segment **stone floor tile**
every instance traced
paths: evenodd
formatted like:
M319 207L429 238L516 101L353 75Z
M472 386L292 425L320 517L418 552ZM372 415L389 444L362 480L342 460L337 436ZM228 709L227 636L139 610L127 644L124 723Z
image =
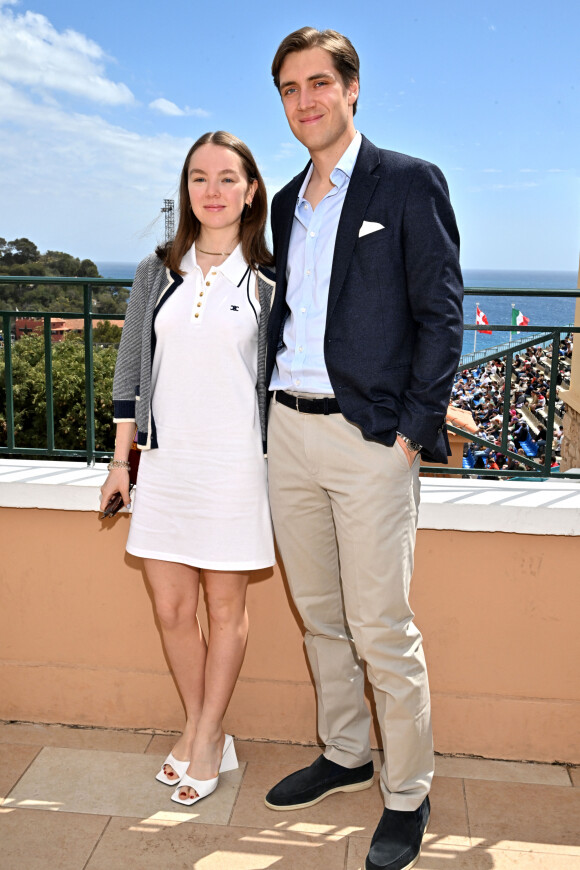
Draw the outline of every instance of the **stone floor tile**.
M265 741L235 740L236 750L240 762L251 762L271 764L290 764L296 770L312 763L323 752L323 747ZM151 754L167 756L175 744L178 735L159 734L154 736L146 750L146 754ZM372 750L372 758L375 771L380 771L382 764L382 753L378 750Z
M574 856L489 850L448 844L435 840L427 841L427 837L419 860L413 870L580 870L580 859ZM370 840L352 837L349 842L346 870L364 870L364 862L370 846Z
M425 836L425 843L433 840L441 843L463 845L470 845L469 832L463 785L462 780L437 776L433 781L430 793L431 812L428 832Z
M74 749L83 749L143 753L151 740L151 734L122 730L90 728L76 728L71 726L15 723L0 723L0 743L15 743L42 746L51 746Z
M565 766L546 764L498 761L485 759L435 756L435 775L439 776L507 782L513 782L570 787L570 780Z
M0 744L0 798L6 796L16 783L36 756L40 751L40 747L29 746L16 744Z
M574 787L580 787L580 767L568 767L570 777Z
M82 870L109 820L107 816L67 814L19 809L15 810L0 808L0 870L74 870Z
M269 828L235 828L204 824L181 824L170 819L112 819L85 870L110 870L123 867L134 867L140 870L244 870L325 870L343 870L348 839L327 837L322 833L289 831L283 824Z
M165 758L173 748L180 734L176 733L174 734L157 734L153 735L145 751L146 753L152 755L160 755Z
M322 754L323 748L318 746L305 746L281 743L277 743L249 741L237 741L236 746L240 760L255 763L278 765L277 764L291 765L292 769L296 770L309 765Z
M485 852L492 863L480 865L485 868L491 867L495 870L580 870L580 856L547 854L538 852L530 852L526 853L493 849ZM421 865L416 865L417 870L421 870Z
M214 794L190 807L183 806L171 801L172 788L157 782L155 776L163 760L162 756L154 756L46 747L42 751L5 800L4 806L49 809L70 812L122 816L150 816L161 811L172 812L183 821L192 820L215 824L227 825L243 774L243 765L237 770L223 774Z
M486 782L474 780L465 780L466 797L472 842L484 847L497 849L557 853L580 856L580 791L576 789L524 784Z
M239 761L275 764L279 763L295 765L295 769L308 765L320 755L322 750L320 747L274 742L241 740L235 739L236 751ZM167 756L175 744L178 735L155 735L145 753Z
M370 789L356 793L332 795L313 807L303 810L283 812L272 811L265 806L264 797L271 786L295 768L284 765L272 765L249 763L235 806L230 825L272 827L283 826L295 831L321 833L339 836L371 836L382 814L384 807L377 780ZM447 841L469 845L469 840L462 785L460 780L439 778L434 784L432 793L433 805L431 830Z

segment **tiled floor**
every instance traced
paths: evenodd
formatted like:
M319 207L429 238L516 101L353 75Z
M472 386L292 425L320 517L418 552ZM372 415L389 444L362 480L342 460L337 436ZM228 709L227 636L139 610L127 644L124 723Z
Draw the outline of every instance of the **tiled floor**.
M154 775L173 742L171 735L0 723L0 870L115 870L126 867L149 870L361 870L382 805L378 786L352 795L334 795L309 810L290 813L271 813L262 802L266 790L285 774L312 761L318 754L318 748L237 741L240 769L223 775L215 794L188 809L170 802L171 789L155 782ZM580 771L559 766L438 757L432 793L432 818L416 870L580 870Z

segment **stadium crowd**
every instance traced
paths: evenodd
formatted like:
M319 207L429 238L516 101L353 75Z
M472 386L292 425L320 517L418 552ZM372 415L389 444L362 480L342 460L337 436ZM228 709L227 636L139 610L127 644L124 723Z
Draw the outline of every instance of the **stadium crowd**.
M539 464L544 464L547 438L548 406L550 398L550 371L552 351L551 344L547 348L532 345L523 352L514 354L511 382L509 386L509 418L507 438L507 450L523 458L507 457L501 453L504 395L506 391L505 378L506 369L505 361L495 359L470 369L465 369L457 374L452 392L451 406L470 411L478 428L477 434L496 445L498 449L471 444L466 445L464 451L464 467L515 470L524 470L530 466L523 459L528 458ZM559 387L568 388L574 336L570 335L560 341L551 464L553 471L559 467L565 406L559 395Z

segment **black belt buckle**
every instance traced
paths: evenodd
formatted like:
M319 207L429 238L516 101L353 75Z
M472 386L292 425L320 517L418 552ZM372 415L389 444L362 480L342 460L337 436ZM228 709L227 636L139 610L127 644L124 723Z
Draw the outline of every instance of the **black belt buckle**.
M321 398L310 399L300 396L293 396L280 390L275 392L276 399L288 407L294 408L298 413L315 414L323 414L327 416L339 412L338 404L335 398L326 396Z

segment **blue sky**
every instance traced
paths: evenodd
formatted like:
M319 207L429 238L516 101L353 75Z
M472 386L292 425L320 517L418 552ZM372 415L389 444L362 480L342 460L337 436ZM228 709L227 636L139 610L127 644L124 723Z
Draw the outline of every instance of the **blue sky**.
M379 146L417 155L440 165L447 177L462 237L463 268L577 270L580 220L580 89L577 42L580 31L580 4L575 0L507 0L483 3L476 0L371 0L282 4L220 0L215 2L104 0L91 4L57 0L0 0L0 235L9 239L27 235L43 250L56 249L96 260L138 261L162 238L161 200L174 195L183 159L191 143L206 130L229 129L250 144L272 194L304 166L307 154L290 133L268 70L276 47L285 34L305 24L336 29L349 35L361 58L361 92L356 126Z

